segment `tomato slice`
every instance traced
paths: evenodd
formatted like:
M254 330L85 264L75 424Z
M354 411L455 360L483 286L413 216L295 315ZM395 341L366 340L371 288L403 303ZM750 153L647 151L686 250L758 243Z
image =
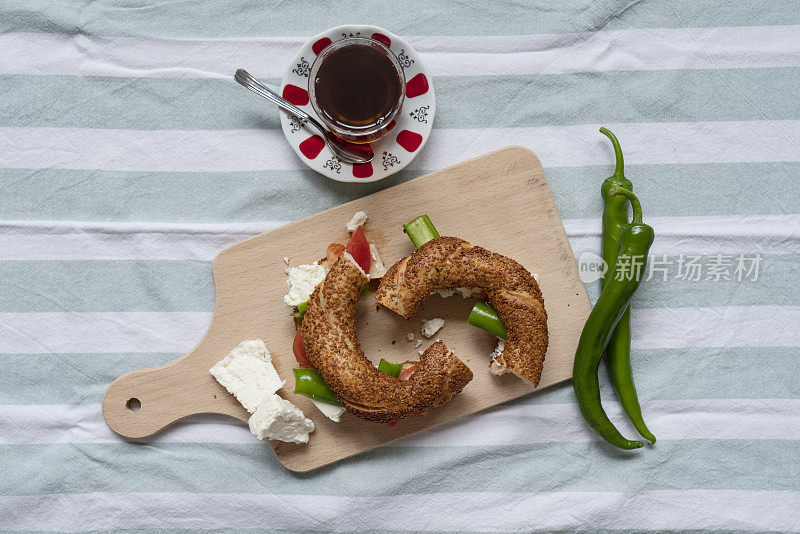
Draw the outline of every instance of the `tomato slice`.
M296 359L299 364L304 367L313 368L313 366L307 356L303 344L301 334L301 330L297 330L296 335L294 339L293 346L293 352Z
M409 380L410 378L417 369L417 364L413 364L408 367L402 370L398 378L401 380Z
M370 266L371 262L369 246L362 226L359 226L353 233L346 247L346 252L348 252L365 273L369 273Z

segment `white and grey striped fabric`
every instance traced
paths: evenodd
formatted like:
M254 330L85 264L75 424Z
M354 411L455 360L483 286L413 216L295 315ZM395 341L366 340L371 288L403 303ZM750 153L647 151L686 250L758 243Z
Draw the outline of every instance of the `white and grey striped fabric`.
M800 6L795 2L572 0L553 2L427 0L411 3L224 0L2 0L0 15L0 532L180 532L184 531L491 532L549 531L800 532L800 285L800 105ZM178 425L147 443L126 443L105 426L98 403L111 379L130 370L169 362L190 349L206 329L214 299L210 260L226 245L315 212L506 145L521 144L539 153L577 257L599 252L600 182L611 173L613 158L599 125L614 129L624 145L629 176L658 235L652 251L659 265L634 300L632 355L645 416L659 440L655 447L624 454L598 441L580 417L567 384L302 476L287 472L244 427L223 418L204 417ZM405 37L424 58L434 78L438 108L432 139L408 170L376 184L337 184L307 170L282 139L276 112L234 84L230 76L239 65L275 83L300 43L331 26L352 22L376 24ZM603 394L612 417L632 437L604 376ZM588 283L590 297L597 298L597 283Z

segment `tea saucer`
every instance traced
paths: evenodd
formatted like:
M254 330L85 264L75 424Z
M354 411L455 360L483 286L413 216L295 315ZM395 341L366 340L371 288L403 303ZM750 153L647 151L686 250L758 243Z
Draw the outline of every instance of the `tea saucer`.
M346 25L330 29L309 40L298 52L284 73L281 86L282 96L314 117L318 118L309 101L308 85L311 66L317 55L330 43L348 37L369 37L380 41L396 55L404 71L406 82L406 95L402 110L393 129L380 140L370 144L374 153L374 158L371 163L356 165L348 164L336 158L313 127L307 127L294 116L280 109L280 118L283 132L287 140L300 159L311 168L335 180L345 182L374 182L391 175L406 167L422 149L430 136L436 107L434 91L429 73L418 54L406 41L390 32L376 26L360 25Z

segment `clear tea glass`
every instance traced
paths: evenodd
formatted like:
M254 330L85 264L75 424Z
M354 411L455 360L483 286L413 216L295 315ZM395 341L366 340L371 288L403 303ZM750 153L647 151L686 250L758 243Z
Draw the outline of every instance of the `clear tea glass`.
M357 37L344 39L331 43L318 55L311 68L309 79L309 97L313 108L323 123L338 137L354 143L368 143L380 140L392 127L395 119L401 111L405 95L405 79L402 67L394 54L381 42L367 38Z

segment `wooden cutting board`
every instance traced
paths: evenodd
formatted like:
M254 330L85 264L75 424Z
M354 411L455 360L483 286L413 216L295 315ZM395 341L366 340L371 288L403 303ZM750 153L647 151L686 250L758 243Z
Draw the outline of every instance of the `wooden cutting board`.
M213 264L217 301L209 329L198 345L186 356L166 366L132 372L113 381L103 400L103 414L110 428L128 438L146 438L185 416L202 413L226 414L246 422L249 415L207 371L242 340L260 338L266 342L279 373L288 383L279 393L302 409L317 425L307 445L269 442L281 464L294 472L308 471L414 433L534 392L533 386L509 374L499 377L489 374L489 360L497 340L491 335L467 324L466 318L475 300L456 295L447 299L432 295L422 310L408 321L385 309L378 309L372 294L361 297L357 328L365 352L376 364L381 357L397 362L419 358L415 343L406 339L409 332L420 338L421 318L444 317L447 325L436 334L473 370L474 378L452 401L422 417L411 417L390 428L345 413L338 424L326 419L306 397L293 394L292 368L296 366L291 347L296 328L282 299L287 290L284 257L289 256L292 266L322 259L329 242L345 243L348 237L345 226L355 211L363 210L370 216L365 228L369 240L375 242L387 267L415 250L401 226L420 214L428 214L442 235L457 236L515 259L538 275L548 315L549 345L539 390L571 378L574 352L590 306L576 263L538 157L523 147L509 147L412 180L243 241L220 252Z

